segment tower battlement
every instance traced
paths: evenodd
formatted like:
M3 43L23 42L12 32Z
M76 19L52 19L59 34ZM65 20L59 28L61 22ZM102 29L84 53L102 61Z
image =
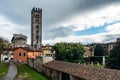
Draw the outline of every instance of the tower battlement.
M42 12L42 8L37 8L33 7L32 12L33 13L38 12Z

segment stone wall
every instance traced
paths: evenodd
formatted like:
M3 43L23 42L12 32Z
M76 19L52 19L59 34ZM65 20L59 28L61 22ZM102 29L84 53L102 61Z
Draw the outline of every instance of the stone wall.
M43 72L45 75L49 77L53 80L119 80L120 78L120 71L118 70L109 69L94 67L84 65L73 63L66 62L60 61L56 61L56 60L45 63L44 63L43 59L44 61L43 57L39 57L36 59L28 59L28 65L35 69L39 72Z
M53 60L53 58L51 57L37 57L36 59L28 58L28 65L32 68L33 68L39 72L42 72L43 63L44 64L48 62Z
M53 61L49 62L43 65L43 72L48 76L54 80L119 80L120 78L120 71L118 70L111 69L101 68L89 66L79 64L67 62L59 61Z

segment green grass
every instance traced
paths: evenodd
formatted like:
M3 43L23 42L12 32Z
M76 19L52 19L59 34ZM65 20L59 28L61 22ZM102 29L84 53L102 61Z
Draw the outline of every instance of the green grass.
M29 66L21 64L22 65L18 65L18 74L15 80L48 80L46 77L37 72L33 69L32 70Z
M6 63L0 62L0 78L6 75L8 71L9 65L10 64Z

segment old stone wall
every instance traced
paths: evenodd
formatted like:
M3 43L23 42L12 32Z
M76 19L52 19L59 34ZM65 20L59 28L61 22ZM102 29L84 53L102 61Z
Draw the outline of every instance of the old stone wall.
M48 62L53 60L53 58L51 57L37 57L36 59L28 58L28 65L33 68L39 72L42 72L43 63L44 64Z

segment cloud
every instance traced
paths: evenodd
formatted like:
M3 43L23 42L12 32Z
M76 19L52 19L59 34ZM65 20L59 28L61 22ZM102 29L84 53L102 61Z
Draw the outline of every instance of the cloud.
M54 42L63 41L61 40L69 41L73 41L90 42L94 41L99 42L105 40L104 38L104 34L99 33L99 34L94 35L82 36L77 36L77 37L73 35L74 31L89 29L93 27L98 27L102 26L107 23L112 23L110 22L118 21L120 18L120 11L119 13L120 5L119 7L120 0L18 0L20 1L13 0L7 1L9 0L2 0L0 3L0 16L2 16L2 20L1 18L0 21L4 21L6 22L1 22L0 25L1 29L0 34L5 34L3 35L10 38L12 34L17 33L21 33L27 35L28 37L29 43L30 41L30 37L31 21L30 23L31 18L31 14L30 12L33 7L39 7L43 9L43 38L46 42L46 43L50 41ZM94 37L98 38L98 40L97 41ZM71 27L71 25L73 26L75 27Z
M106 26L106 31L110 32L111 33L120 33L119 28L120 30L120 21L119 23L112 25L111 25L107 27Z
M43 44L44 43L46 43L44 42L54 44L58 42L80 42L84 44L95 43L102 43L115 42L116 40L116 38L120 38L120 30L119 32L120 26L119 28L120 24L120 23L116 23L111 25L110 25L105 28L105 32L103 32L95 34L88 35L78 36L71 35L66 37L61 37L63 38L59 37L58 37L54 39L44 40Z
M30 36L30 33L29 35L30 32L25 32L27 31L25 27L26 26L23 26L13 23L1 16L0 17L0 29L1 27L0 31L0 35L5 38L9 40L10 42L13 36L13 34L20 34L21 33L25 35ZM28 44L30 42L30 38L28 36Z
M108 6L103 9L96 10L92 12L91 12L88 14L84 14L82 15L78 14L67 21L62 23L62 25L66 26L70 25L74 25L76 28L73 29L76 31L88 29L94 27L99 27L103 26L107 24L110 24L114 22L120 21L120 10L119 12L120 6L112 5L110 6Z
M49 31L49 33L46 32L48 31L44 32L43 36L46 38L44 39L52 39L50 38L54 39L59 37L64 38L62 37L67 37L73 34L73 30L74 26L70 25L72 26L63 27L65 26L58 27ZM44 35L44 34L45 34L46 35Z

